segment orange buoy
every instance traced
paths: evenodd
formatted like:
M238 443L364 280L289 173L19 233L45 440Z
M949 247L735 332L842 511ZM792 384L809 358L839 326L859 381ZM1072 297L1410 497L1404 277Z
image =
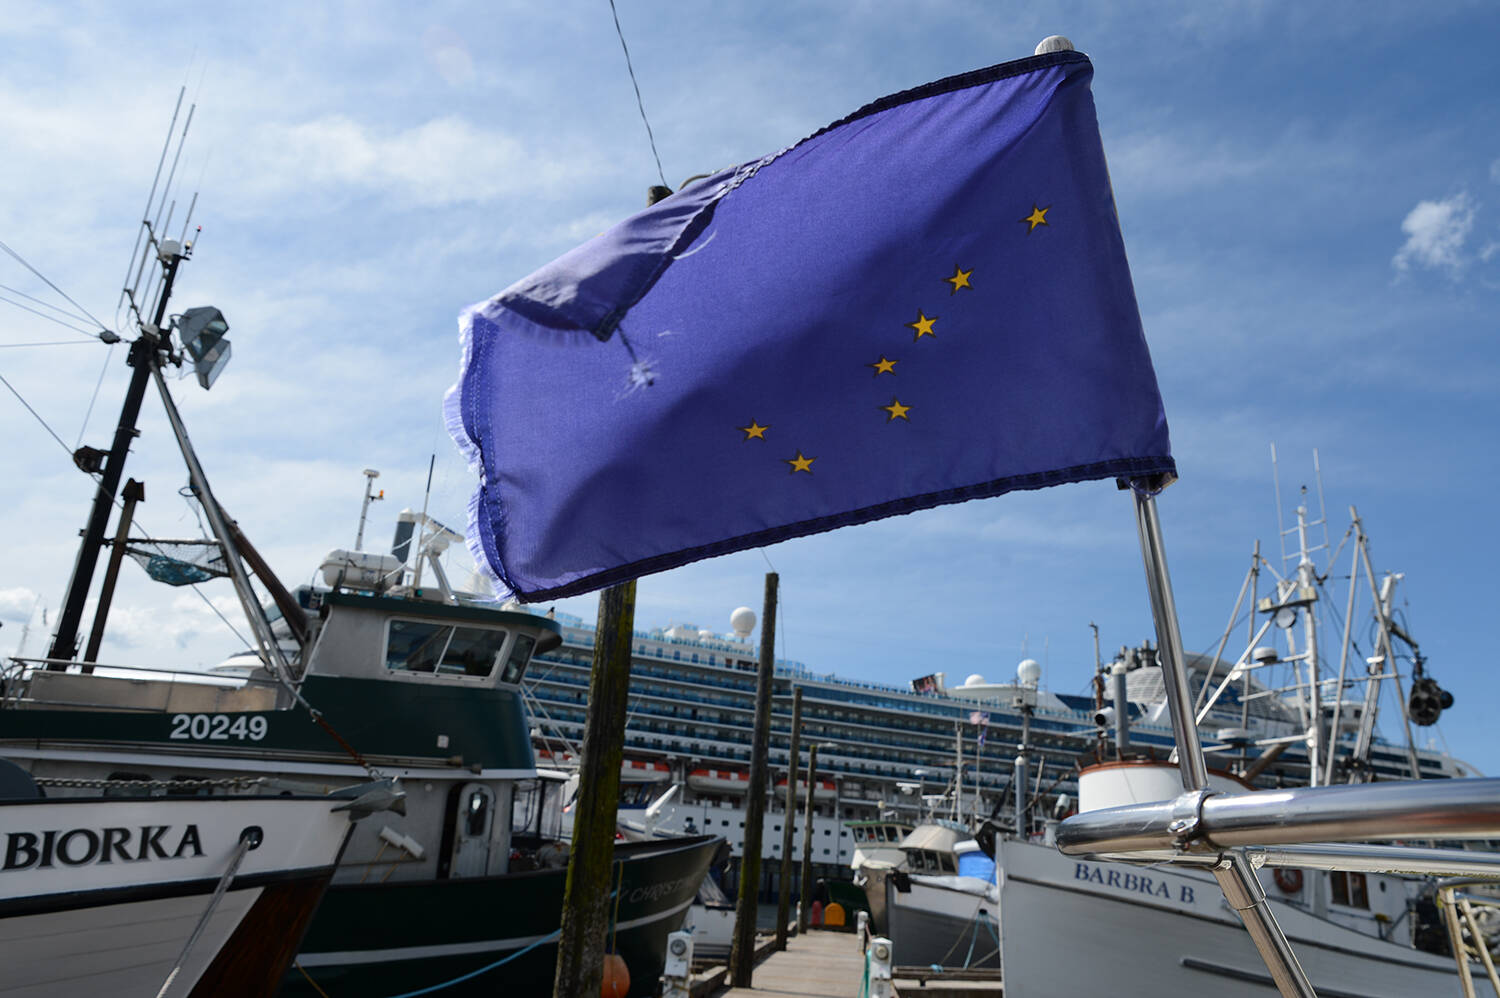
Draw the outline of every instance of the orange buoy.
M822 924L828 927L844 927L846 923L846 913L844 907L837 902L830 902L824 910Z
M601 988L601 998L625 998L630 988L630 975L627 964L618 953L605 953L603 960L603 968Z

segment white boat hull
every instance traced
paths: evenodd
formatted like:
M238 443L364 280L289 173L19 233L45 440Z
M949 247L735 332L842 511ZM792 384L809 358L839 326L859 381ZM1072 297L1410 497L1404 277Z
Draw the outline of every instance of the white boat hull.
M1002 965L1007 998L1068 998L1080 994L1108 994L1113 998L1158 998L1162 995L1214 994L1216 998L1265 998L1276 993L1266 969L1237 916L1228 907L1215 881L1208 874L1097 862L1063 856L1051 847L1003 840L1000 848ZM1273 897L1271 908L1321 998L1390 998L1459 993L1453 960L1341 926ZM898 963L906 963L899 936L894 936Z
M895 944L895 958L898 965L925 967L935 965L951 968L994 968L1000 965L997 891L994 885L970 877L887 874L884 879L886 896L885 915L889 922L888 934Z
M4 998L66 998L103 995L157 995L197 928L246 828L260 828L262 844L246 852L222 899L214 908L167 993L173 997L191 994L262 900L276 906L299 897L307 901L306 917L329 880L351 826L347 816L332 811L337 800L297 798L229 798L141 799L64 798L4 803L0 809L0 994Z

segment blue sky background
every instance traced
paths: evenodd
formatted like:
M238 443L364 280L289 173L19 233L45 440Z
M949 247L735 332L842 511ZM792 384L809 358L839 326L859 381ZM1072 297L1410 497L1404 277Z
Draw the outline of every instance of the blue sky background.
M782 148L878 96L1029 53L1044 35L1064 33L1095 60L1095 96L1134 279L1183 477L1160 503L1187 646L1214 649L1258 539L1280 569L1270 447L1277 444L1286 515L1318 449L1335 545L1355 504L1371 536L1377 570L1406 573L1397 598L1437 677L1459 700L1431 737L1488 773L1500 768L1484 719L1500 694L1490 637L1497 599L1493 510L1497 481L1495 308L1500 287L1500 9L1489 3L1029 3L644 4L620 0L620 17L670 183ZM458 527L474 482L441 429L440 399L457 372L456 314L642 206L656 172L606 1L552 3L0 5L0 237L109 326L172 104L183 83L199 106L178 174L183 197L198 189L199 251L182 272L173 310L212 302L229 317L235 359L211 393L183 381L177 394L219 497L290 584L307 580L328 549L353 545L365 467L380 468L388 499L374 507L367 538L382 546L402 505L421 507L429 455L437 454L431 512ZM1108 651L1152 634L1129 498L1100 482L934 510L715 560L641 580L638 624L689 622L723 631L734 606L759 606L768 561L782 576L781 651L819 671L899 683L930 671L1008 677L1023 653L1042 660L1052 690L1081 692L1093 667L1092 620ZM58 445L9 392L1 392L0 499L10 525L0 566L0 650L41 652L66 583L91 489ZM0 372L66 442L107 447L127 375L122 352L94 342L18 347L82 336L0 303ZM241 645L194 592L157 588L127 565L105 661L211 666ZM150 396L127 474L147 482L139 520L156 537L196 536L196 515L174 492L186 482L157 402ZM62 305L41 283L5 256L0 284ZM222 582L202 589L233 620L234 595ZM577 597L560 607L592 620L595 600ZM1355 633L1369 650L1367 594ZM691 453L645 458L690 467Z

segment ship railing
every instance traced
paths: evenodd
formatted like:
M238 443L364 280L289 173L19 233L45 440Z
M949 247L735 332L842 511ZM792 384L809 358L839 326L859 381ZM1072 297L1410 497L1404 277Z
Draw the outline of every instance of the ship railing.
M83 663L70 659L11 656L0 670L0 708L6 709L20 706L92 708L101 707L128 712L157 713L181 712L172 703L171 691L179 687L276 690L280 688L275 679L264 679L151 666L142 666L119 663ZM36 674L61 677L89 675L103 679L147 680L165 683L169 688L168 694L158 704L126 704L107 698L90 699L84 696L71 696L63 700L31 695L30 682ZM53 666L63 666L65 671L46 671Z
M1460 888L1493 882L1477 878L1461 877L1440 881L1436 894L1436 901L1443 917L1449 941L1458 969L1461 987L1465 998L1476 998L1468 952L1472 950L1477 953L1496 995L1500 997L1500 977L1497 973L1488 938L1475 911L1476 907L1490 909L1487 914L1493 917L1496 913L1493 909L1500 909L1500 898L1468 892L1460 892ZM1464 936L1465 929L1470 934L1466 944Z

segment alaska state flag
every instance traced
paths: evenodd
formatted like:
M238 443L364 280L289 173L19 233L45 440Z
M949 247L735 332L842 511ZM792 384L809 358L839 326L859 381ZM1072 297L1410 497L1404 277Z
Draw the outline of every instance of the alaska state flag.
M572 595L702 558L947 503L1076 481L1175 475L1166 423L1128 272L1090 91L1092 65L1083 54L1062 51L957 76L877 101L781 152L699 179L461 315L462 371L445 404L449 429L480 476L468 536L477 561L523 601Z

